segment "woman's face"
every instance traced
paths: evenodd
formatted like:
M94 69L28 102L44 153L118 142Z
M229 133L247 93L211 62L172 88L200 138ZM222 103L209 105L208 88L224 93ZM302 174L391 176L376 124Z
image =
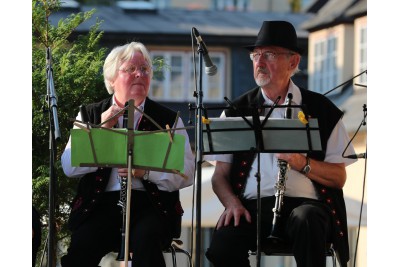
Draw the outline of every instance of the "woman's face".
M118 104L123 107L125 103L131 99L135 100L135 106L140 105L144 100L148 94L150 86L151 76L151 71L150 67L143 56L141 52L135 51L135 52L132 58L122 63L117 72L115 79L111 83L114 89L115 98Z

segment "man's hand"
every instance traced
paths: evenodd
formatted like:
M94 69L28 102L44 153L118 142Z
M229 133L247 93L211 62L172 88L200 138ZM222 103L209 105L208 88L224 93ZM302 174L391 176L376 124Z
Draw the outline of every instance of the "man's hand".
M344 163L333 163L315 160L316 159L310 159L311 171L307 175L308 178L323 185L330 187L342 189L347 179L345 165ZM278 153L274 155L279 159L287 161L292 169L296 170L300 172L304 167L307 163L306 156L296 153L292 153L288 154L284 153Z
M236 204L229 207L225 209L225 210L220 217L217 224L217 229L221 228L220 227L229 225L230 221L234 218L234 226L238 226L240 221L240 216L244 216L247 222L251 223L251 217L249 212L245 209L241 203L240 204Z
M291 168L298 171L301 171L304 166L306 165L307 161L305 156L301 154L297 153L277 153L275 154L276 158L287 161Z
M251 217L249 212L245 208L240 200L233 192L230 184L228 181L228 176L230 172L231 164L229 163L217 161L215 170L211 180L214 191L225 208L225 210L220 217L217 224L217 229L221 228L220 227L229 225L232 219L234 220L234 226L238 226L240 221L241 216L244 216L247 222L251 223Z

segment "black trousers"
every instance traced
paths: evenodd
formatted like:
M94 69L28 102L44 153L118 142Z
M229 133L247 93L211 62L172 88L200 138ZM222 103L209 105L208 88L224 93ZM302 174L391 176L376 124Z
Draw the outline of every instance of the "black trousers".
M323 204L315 200L300 198L296 198L284 197L284 205L282 211L282 237L292 245L295 259L298 267L326 267L325 245L331 234L332 224L329 212ZM214 231L211 243L206 253L207 258L213 263L215 267L250 267L248 250L257 251L257 200L248 200L243 203L250 213L253 221L249 223L242 217L239 226L236 227L232 224ZM265 238L270 236L273 216L272 209L275 203L275 197L270 197L262 198L261 203L261 242L265 242Z
M92 215L73 232L71 236L71 241L67 255L63 256L61 260L62 267L97 267L103 256L112 251L119 252L123 240L121 236L122 218L121 207L117 206L119 199L119 191L105 193ZM150 202L146 192L140 191L132 190L131 199L130 249L133 253L132 260L132 266L139 267L165 267L165 263L162 252L165 247L171 243L170 231L168 231L165 223Z

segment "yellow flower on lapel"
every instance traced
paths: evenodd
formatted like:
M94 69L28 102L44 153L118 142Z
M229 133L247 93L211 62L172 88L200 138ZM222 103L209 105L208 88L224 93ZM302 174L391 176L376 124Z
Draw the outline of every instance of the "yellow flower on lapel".
M306 118L304 113L302 112L304 111L299 111L298 114L298 118L304 125L308 123L308 122L307 118Z

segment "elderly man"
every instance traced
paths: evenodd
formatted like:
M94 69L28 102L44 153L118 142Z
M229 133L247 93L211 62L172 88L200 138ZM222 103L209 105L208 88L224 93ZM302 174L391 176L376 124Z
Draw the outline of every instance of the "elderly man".
M311 117L318 119L320 130L322 151L304 154L300 153L261 153L259 166L254 153L212 156L209 160L216 160L216 167L212 179L213 190L225 208L216 226L210 246L206 253L207 258L217 267L227 266L234 267L249 267L248 250L257 250L257 180L255 176L260 166L261 186L261 243L265 242L271 232L273 217L273 209L276 201L274 186L279 172L278 159L286 161L290 167L286 184L280 222L281 238L291 244L298 267L322 267L326 265L325 252L326 242L331 241L339 253L340 262L344 267L349 258L346 215L342 191L346 178L345 166L355 161L342 158L342 153L349 140L341 118L343 114L332 102L322 95L300 88L294 84L291 78L297 71L301 56L301 50L298 46L296 32L291 23L284 21L264 21L254 44L247 46L253 65L254 78L258 86L233 101L236 107L259 107L265 105L271 105L280 97L278 104L283 104L289 93L293 96L292 104L306 106ZM278 108L273 110L270 118L284 118L285 109ZM221 116L233 117L242 115L233 109L226 109ZM251 117L251 113L243 109L243 115ZM351 146L349 153L355 152ZM296 107L294 114L298 112Z

